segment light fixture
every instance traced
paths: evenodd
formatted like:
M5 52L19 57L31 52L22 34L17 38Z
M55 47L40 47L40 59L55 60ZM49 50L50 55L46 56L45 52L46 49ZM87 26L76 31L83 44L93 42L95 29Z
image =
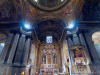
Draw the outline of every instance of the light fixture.
M67 28L71 29L74 28L74 24L75 26L74 22L71 22L69 23Z
M29 23L25 23L24 26L26 29L30 29L31 27Z

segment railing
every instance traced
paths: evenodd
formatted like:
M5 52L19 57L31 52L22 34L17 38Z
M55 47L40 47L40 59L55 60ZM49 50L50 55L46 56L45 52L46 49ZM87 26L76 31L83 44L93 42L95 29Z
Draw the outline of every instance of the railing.
M57 64L41 64L40 68L59 68L59 65Z
M96 74L98 73L72 73L72 75L100 75L100 73Z
M71 73L73 74L67 73L59 73L59 75L100 75L100 73Z

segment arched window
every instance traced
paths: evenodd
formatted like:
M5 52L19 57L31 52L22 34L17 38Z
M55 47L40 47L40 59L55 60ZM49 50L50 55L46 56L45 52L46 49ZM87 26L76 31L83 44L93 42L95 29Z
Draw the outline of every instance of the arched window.
M6 35L2 33L0 33L0 54L2 53L3 47L4 49L6 39Z
M97 52L99 56L100 59L100 30L99 32L95 32L92 36L92 41L93 41Z

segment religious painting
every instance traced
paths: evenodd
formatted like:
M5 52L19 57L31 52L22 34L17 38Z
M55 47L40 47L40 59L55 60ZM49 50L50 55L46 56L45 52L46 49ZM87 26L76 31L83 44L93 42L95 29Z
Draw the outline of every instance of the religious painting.
M51 64L51 58L48 58L48 64Z

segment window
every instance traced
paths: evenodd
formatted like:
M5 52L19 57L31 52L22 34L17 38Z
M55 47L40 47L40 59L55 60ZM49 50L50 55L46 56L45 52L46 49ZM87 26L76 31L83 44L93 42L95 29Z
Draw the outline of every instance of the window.
M4 34L0 34L0 54L1 54L3 49L5 45L6 37Z
M53 42L52 37L53 36L46 36L46 43L52 43Z
M100 32L96 32L92 35L92 39L94 43L96 50L99 56L100 59Z

